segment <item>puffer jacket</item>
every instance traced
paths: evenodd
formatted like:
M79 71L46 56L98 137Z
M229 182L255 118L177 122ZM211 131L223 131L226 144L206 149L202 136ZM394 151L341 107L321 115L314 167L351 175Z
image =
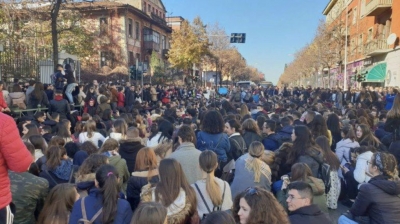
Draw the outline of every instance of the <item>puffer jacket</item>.
M12 197L10 189L10 180L8 176L8 170L16 172L24 172L28 170L32 162L32 156L26 148L19 135L18 129L12 117L9 116L2 113L0 113L0 210L10 204Z
M299 157L296 162L299 163L304 163L308 165L311 170L314 177L318 177L318 171L321 163L322 165L323 161L323 154L314 150L310 149L309 152L310 150L309 154L307 154L299 156Z
M67 116L65 116L71 112L70 107L68 101L61 96L57 95L58 96L55 96L54 100L51 100L50 103L48 110L49 114L51 114L54 112L56 112L60 114L60 119L67 119Z
M353 148L360 147L359 143L357 141L353 141L350 139L343 139L337 143L335 152L338 158L341 163L341 165L343 165L351 162L350 153L350 149ZM342 170L340 169L339 168L338 173L339 177L343 178Z
M361 185L356 199L349 212L354 216L369 216L371 224L394 223L398 223L400 219L400 181L391 181L386 178L387 177L381 176L374 177L366 184Z

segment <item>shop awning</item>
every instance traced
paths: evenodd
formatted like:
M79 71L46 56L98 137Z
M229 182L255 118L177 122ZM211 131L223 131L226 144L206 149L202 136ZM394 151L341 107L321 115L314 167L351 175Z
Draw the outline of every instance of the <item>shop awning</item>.
M386 73L386 69L387 65L386 62L382 62L382 63L377 64L368 68L361 73L366 75L366 79L365 82L383 82L385 81Z

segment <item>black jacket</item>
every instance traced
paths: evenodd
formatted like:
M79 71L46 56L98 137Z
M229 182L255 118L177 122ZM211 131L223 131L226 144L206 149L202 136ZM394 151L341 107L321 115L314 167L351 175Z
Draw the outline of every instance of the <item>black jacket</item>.
M148 172L134 172L132 174L134 175L129 178L127 186L127 192L126 190L127 196L127 201L130 203L132 211L136 209L139 204L141 200L140 196L142 187L148 184L149 182L153 184L158 183L159 179L158 175L152 176L150 180L148 180L147 173Z
M120 142L119 153L121 157L121 158L125 159L127 164L128 170L130 174L134 171L136 159L137 154L139 150L145 147L146 146L142 145L139 139L130 139L126 140L121 140Z
M43 109L44 108L48 106L49 104L48 98L46 93L43 91L42 91L40 99L36 98L32 91L32 93L30 94L29 105L28 103L28 108L38 108L39 103Z
M308 206L302 207L290 213L289 218L291 224L328 224L332 223L328 215L321 211L319 207L317 205L313 204Z
M400 219L400 181L391 181L387 180L384 176L376 176L371 179L368 183L360 186L358 195L350 211L353 216L369 216L371 224L378 223L398 223Z
M248 149L245 141L241 135L237 133L233 133L229 138L230 144L230 152L229 159L227 160L233 159L236 161L239 157L248 152Z
M50 101L50 106L49 104L48 110L49 114L53 114L51 113L56 112L60 114L60 120L63 119L67 119L67 114L69 114L71 110L70 111L70 107L68 101L64 99L60 99L57 97L55 97L55 99Z
M400 128L400 118L393 118L387 117L387 119L385 123L384 128L385 131L393 133L395 130L399 130Z
M242 135L244 140L245 140L247 149L249 149L250 144L255 141L263 142L262 141L262 140L261 136L254 132L244 131L246 132Z

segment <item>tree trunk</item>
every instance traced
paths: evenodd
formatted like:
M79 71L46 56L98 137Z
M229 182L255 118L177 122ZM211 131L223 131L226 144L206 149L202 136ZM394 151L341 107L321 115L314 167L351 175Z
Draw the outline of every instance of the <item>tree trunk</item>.
M51 11L51 31L52 37L53 55L53 59L54 69L58 68L57 67L58 61L58 55L59 51L58 46L58 38L57 21L62 0L55 0L53 7Z

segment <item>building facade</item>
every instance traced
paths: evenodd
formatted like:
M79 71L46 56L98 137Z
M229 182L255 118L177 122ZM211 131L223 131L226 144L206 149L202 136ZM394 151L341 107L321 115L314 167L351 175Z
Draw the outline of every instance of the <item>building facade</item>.
M383 86L400 86L400 49L399 45L400 25L400 1L394 0L331 0L322 13L326 16L326 25L330 28L340 28L343 38L347 37L347 51L343 53L346 55L347 60L340 65L341 67L334 68L330 71L333 75L331 80L338 80L342 83L344 78L347 78L348 86L356 86L357 83L354 79L354 75L363 74L366 78L362 85ZM347 72L344 72L343 65L346 64Z

